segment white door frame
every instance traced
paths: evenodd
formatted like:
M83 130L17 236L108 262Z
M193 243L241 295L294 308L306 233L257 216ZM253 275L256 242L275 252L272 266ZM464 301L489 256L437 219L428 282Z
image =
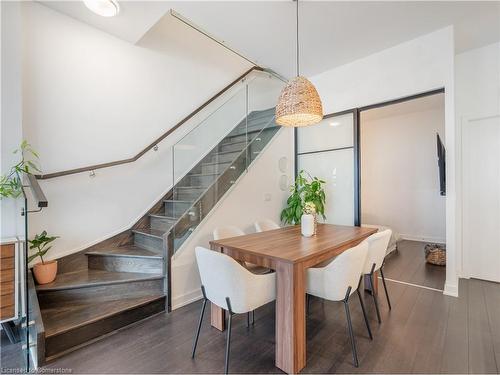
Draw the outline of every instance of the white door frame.
M464 202L463 190L464 182L464 162L463 164L464 148L463 134L465 126L470 126L471 122L493 118L500 117L500 113L487 114L479 114L464 116L461 117L460 126L460 166L459 177L461 190L459 206L460 208L460 216L459 214L460 224L459 246L460 252L457 258L457 272L461 278L470 279L469 254L463 247L464 239L464 218L463 214Z

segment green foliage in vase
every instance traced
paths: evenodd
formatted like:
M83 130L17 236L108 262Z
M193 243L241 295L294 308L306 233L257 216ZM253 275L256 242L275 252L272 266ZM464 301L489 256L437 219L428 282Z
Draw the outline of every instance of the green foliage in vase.
M35 235L34 239L28 241L30 245L30 250L35 250L34 254L28 257L28 264L37 257L40 257L43 265L44 263L43 256L50 250L52 246L47 245L52 242L59 237L55 236L48 236L45 230L40 234Z
M316 177L312 177L307 173L305 171L301 170L294 183L291 187L291 194L287 200L287 206L281 211L281 221L285 224L299 224L301 221L301 217L304 211L304 207L306 203L310 203L314 204L316 213L321 215L325 219L324 211L326 198L324 188L325 181L321 180Z
M21 160L11 168L7 174L0 177L0 198L17 198L21 196L22 192L22 174L33 174L33 171L41 172L40 171L36 163L38 159L38 153L32 149L30 144L25 140L23 140L19 148L12 153L16 154L20 154Z
M303 209L303 214L309 214L314 215L318 212L316 212L316 207L314 203L310 202L305 202Z

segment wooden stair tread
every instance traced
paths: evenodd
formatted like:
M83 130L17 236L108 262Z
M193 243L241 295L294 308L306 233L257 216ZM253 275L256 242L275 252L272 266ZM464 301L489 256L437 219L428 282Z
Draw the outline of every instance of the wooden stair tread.
M199 165L204 166L221 165L227 164L228 165L233 163L233 161L217 161L215 162L203 162Z
M162 239L165 232L160 230L148 228L142 228L140 229L135 229L131 231L134 233L143 234L148 236L157 238Z
M214 176L218 176L222 173L189 173L185 176L194 177L201 177Z
M220 146L236 145L237 144L245 145L247 142L246 140L238 141L233 141L230 136L229 138L226 138L221 141ZM224 142L225 140L229 140L229 142Z
M119 313L151 302L164 297L162 294L155 294L153 295L143 296L139 297L114 300L96 303L73 303L65 305L41 309L45 330L46 337L54 336Z
M113 272L101 270L86 269L84 270L59 274L54 282L36 286L37 292L63 290L90 287L95 286L116 284L142 280L152 280L164 277L160 274L133 273L129 272Z
M164 201L163 199L163 202L172 203L179 203L183 204L181 203L187 204L192 203L192 201L184 200L169 199L165 199Z
M218 155L235 154L239 154L244 150L240 150L234 151L236 150L232 150L228 151L218 151L207 155L210 156Z
M162 259L162 256L158 255L159 254L153 252L134 245L125 245L123 246L111 247L87 252L86 255L107 256L118 256L140 258L153 258Z
M158 218L165 219L173 221L177 221L179 218L169 216L165 215L157 214L148 214L149 217L153 217Z

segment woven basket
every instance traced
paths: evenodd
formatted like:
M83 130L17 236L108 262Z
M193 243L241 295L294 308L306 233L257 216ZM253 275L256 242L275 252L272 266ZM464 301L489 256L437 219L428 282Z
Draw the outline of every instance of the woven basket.
M426 262L434 265L445 266L446 264L446 250L445 245L437 244L427 244L424 249L425 251L425 256Z
M320 122L323 117L323 112L321 100L317 91L313 84L307 79L301 76L299 76L288 82L280 94L276 108L276 123L283 126L295 126L293 127L305 126Z

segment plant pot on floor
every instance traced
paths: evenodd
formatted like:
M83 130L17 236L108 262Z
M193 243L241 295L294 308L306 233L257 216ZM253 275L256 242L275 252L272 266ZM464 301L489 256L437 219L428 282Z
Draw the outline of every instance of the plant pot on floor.
M55 280L57 272L57 260L49 261L43 263L38 263L33 266L33 270L34 276L38 284L45 284L53 282Z

